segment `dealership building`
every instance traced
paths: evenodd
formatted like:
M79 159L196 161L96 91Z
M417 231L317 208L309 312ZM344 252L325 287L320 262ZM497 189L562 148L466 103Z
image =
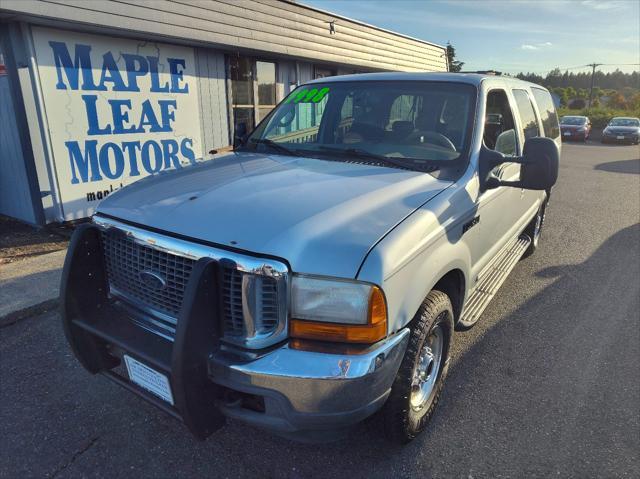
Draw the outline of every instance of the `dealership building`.
M147 1L125 0L1 0L0 9L0 213L34 224L71 221L88 217L100 199L119 188L147 175L213 158L216 151L230 146L235 126L246 122L251 129L298 84L324 76L376 71L447 71L446 48L291 1L265 0L161 0Z

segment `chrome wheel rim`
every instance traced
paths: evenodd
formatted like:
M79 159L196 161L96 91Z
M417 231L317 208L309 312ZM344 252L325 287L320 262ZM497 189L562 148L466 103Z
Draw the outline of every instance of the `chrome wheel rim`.
M442 359L444 340L444 333L440 326L435 326L430 332L424 343L417 360L412 378L410 401L411 407L414 411L419 411L426 407L430 404L438 376Z

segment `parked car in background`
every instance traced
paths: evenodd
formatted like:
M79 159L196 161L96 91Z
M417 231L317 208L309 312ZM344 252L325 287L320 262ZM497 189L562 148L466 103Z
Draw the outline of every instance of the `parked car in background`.
M603 143L625 143L638 144L640 141L640 118L624 117L616 117L612 119L604 130L601 141Z
M588 117L584 116L563 116L560 122L560 126L563 140L576 140L585 142L589 137L591 129L591 123Z
M234 152L198 165L140 181L110 195L100 204L92 222L77 227L69 248L62 281L63 321L68 340L79 361L92 373L100 373L183 421L196 437L206 438L229 417L296 439L317 440L345 429L381 409L387 435L396 442L407 443L425 428L440 398L449 363L454 329L471 329L519 259L536 251L549 193L556 180L561 143L555 106L548 90L531 83L488 75L420 73L382 73L323 78L298 87L250 133L235 131Z

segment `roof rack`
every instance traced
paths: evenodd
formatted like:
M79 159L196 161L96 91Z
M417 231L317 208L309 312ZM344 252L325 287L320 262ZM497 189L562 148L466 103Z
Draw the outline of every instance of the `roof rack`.
M482 71L462 71L459 73L472 73L490 75L498 76L502 76L503 74L502 72L493 70L486 70Z

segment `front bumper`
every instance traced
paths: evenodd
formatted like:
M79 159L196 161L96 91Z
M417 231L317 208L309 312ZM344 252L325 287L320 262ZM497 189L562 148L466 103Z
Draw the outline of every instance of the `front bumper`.
M348 427L371 415L384 404L398 370L408 342L409 330L405 329L357 354L338 354L296 350L286 344L256 359L243 361L223 351L213 355L209 362L209 376L211 381L230 390L254 395L264 399L264 413L241 407L242 402L219 403L218 407L225 416L234 418L288 437L303 439L321 438Z
M151 333L134 324L135 314L128 306L108 297L99 230L94 225L81 225L74 234L66 258L61 288L62 318L66 336L77 358L90 373L104 375L181 420L196 437L203 439L223 425L225 417L232 417L279 434L298 439L321 439L360 421L375 412L386 400L408 343L409 331L405 329L372 346L349 353L328 353L293 349L288 342L266 351L250 352L222 344L209 314L214 308L215 294L211 279L217 263L207 257L197 262L186 290L184 304L178 321L174 342ZM121 366L125 353L166 376L174 398L174 405L167 403L131 382Z
M640 135L632 134L603 134L602 141L606 143L630 143L628 144L637 143L640 139Z
M588 132L586 131L568 130L561 130L561 138L564 140L583 140L588 137Z

